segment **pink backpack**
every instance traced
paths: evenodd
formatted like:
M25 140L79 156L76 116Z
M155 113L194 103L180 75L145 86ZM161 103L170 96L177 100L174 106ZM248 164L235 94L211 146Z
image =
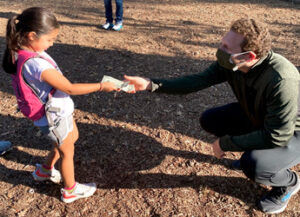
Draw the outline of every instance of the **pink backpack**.
M18 106L20 110L25 116L34 121L38 120L45 115L45 105L36 92L29 84L25 79L23 75L22 70L24 63L31 58L39 57L45 59L50 63L56 68L56 64L51 60L42 56L37 53L23 50L18 51L17 69L17 73L12 76L12 84L17 100ZM54 93L55 89L52 89L50 93L51 97Z

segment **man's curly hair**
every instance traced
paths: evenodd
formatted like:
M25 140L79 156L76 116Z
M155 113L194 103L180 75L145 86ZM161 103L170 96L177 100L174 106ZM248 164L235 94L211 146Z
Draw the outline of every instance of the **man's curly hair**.
M243 18L237 20L232 23L230 30L231 30L244 36L244 40L241 45L241 47L244 52L247 51L252 51L256 54L258 59L259 58L264 57L271 49L271 37L268 28L263 24L254 20L255 19L247 19Z

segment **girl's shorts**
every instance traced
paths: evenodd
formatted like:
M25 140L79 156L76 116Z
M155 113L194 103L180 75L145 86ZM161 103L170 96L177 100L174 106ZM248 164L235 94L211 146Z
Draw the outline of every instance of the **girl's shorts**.
M54 126L50 127L51 126L43 126L39 127L40 131L49 139L54 142L58 144L59 148L63 143L63 142L66 138L71 131L72 133L73 127L73 115L70 115L66 117L61 117L57 120L55 122Z

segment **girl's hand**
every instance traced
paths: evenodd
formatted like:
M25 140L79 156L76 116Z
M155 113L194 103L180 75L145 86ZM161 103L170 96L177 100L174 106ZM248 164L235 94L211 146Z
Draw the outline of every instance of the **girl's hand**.
M114 83L110 82L101 82L103 83L99 83L101 84L100 91L107 92L116 91L120 91L115 85Z
M134 85L135 89L135 91L139 91L150 90L151 88L151 83L150 79L146 78L144 78L136 76L130 76L124 75L125 80L130 82L128 83Z

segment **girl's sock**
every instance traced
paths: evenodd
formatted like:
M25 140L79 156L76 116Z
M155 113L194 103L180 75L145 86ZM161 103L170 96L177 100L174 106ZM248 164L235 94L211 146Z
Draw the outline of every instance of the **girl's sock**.
M42 167L42 171L41 172L49 174L50 172L53 168L54 167L50 167L46 165L42 165L41 169Z
M72 193L74 190L77 183L75 182L73 186L68 188L64 187L64 191L65 189L68 193Z

